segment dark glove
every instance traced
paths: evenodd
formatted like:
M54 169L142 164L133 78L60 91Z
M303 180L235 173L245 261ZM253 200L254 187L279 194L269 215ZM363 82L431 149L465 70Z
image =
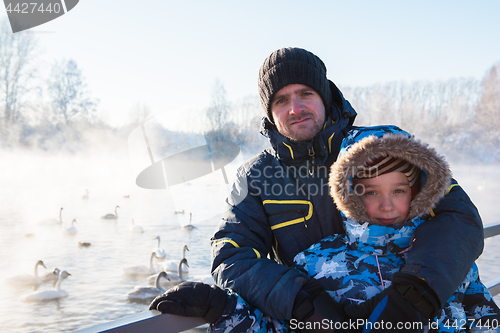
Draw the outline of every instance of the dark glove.
M225 291L214 285L210 285L199 282L183 282L167 291L163 294L155 298L149 306L149 310L157 310L163 313L172 314L189 317L201 317L209 323L216 323L221 318L229 298Z
M423 325L427 325L430 319L434 318L441 306L437 296L424 280L412 275L401 273L395 273L391 285L381 293L358 305L349 305L344 308L345 313L350 317L368 319L367 329L363 332L386 332L398 330L404 330L408 332L423 332ZM406 323L411 323L412 325L403 326L398 329L398 327Z
M297 320L305 329L301 329L300 332L308 332L312 333L317 332L334 332L335 323L340 323L345 319L345 315L341 306L334 300L329 295L318 281L313 278L304 284L296 297L292 313L292 318ZM328 323L327 328L321 324ZM313 329L307 329L307 327L316 327Z

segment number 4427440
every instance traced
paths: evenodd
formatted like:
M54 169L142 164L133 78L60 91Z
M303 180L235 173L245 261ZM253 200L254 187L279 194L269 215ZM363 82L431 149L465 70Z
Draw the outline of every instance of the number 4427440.
M38 13L48 12L49 13L55 12L53 13L58 13L62 10L60 3L56 2L47 4L44 8L44 3L29 2L31 3L18 3L13 7L11 2L6 8L6 12L10 13L14 12L19 13L26 13L26 14L39 12Z

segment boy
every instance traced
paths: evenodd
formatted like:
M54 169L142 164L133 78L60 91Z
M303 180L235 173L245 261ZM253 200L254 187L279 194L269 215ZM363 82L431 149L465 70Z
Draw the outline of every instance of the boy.
M451 173L446 162L434 150L414 139L407 133L394 126L380 126L369 128L355 128L349 132L343 142L339 156L330 173L330 189L336 205L343 215L346 234L333 235L325 238L299 254L294 259L295 267L317 281L335 301L346 308L347 314L354 318L367 318L354 305L383 296L393 280L398 279L398 271L404 265L406 252L411 248L416 228L432 215L432 209L450 187ZM196 296L195 289L205 291L207 303L198 314L203 317L209 312L210 331L241 331L263 332L274 331L285 332L303 329L314 331L340 329L323 322L314 322L314 318L302 323L293 319L288 322L275 320L250 306L236 294L228 292L228 300L216 288L184 285L154 301L151 307L171 313L178 303L192 305L189 300ZM486 288L479 279L477 267L473 265L462 285L438 312L427 314L431 321L416 318L416 323L400 323L414 325L409 331L423 331L424 327L442 332L487 330L496 328L500 319L500 311ZM354 322L365 324L368 329L377 319L377 310L368 320ZM423 281L420 293L433 291ZM397 328L383 328L380 330L409 329L405 326ZM346 322L342 328L353 328ZM435 296L426 299L439 301ZM361 329L362 324L354 329Z

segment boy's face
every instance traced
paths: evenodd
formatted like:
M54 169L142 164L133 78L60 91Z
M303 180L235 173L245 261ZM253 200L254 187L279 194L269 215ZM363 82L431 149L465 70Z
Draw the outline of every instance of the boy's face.
M395 224L399 224L405 222L409 211L411 199L411 190L406 176L401 172L391 172L374 178L364 179L355 179L355 192L359 195L366 209L368 217L370 218L370 223L385 226Z

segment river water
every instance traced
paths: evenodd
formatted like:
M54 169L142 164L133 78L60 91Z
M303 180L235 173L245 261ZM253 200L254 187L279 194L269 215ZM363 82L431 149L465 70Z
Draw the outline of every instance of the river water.
M190 182L168 190L146 190L134 185L137 172L127 149L123 148L73 154L54 154L14 151L0 151L0 259L0 328L2 332L68 332L113 320L147 310L147 303L130 302L125 294L136 285L147 285L145 279L126 276L123 272L123 267L134 265L148 265L151 252L157 246L156 235L161 237L161 247L167 251L167 259L181 259L181 247L186 244L190 250L185 253L190 267L189 278L210 273L210 252L209 239L217 225L220 213L220 196L227 188L220 173L214 173L213 177ZM452 165L453 173L479 208L485 225L498 222L496 189L500 186L497 175L498 166L474 166ZM62 282L62 288L68 292L68 296L57 301L27 302L23 298L33 291L32 287L14 287L6 282L7 278L21 274L33 274L34 264L42 259L48 269L39 268L39 273L44 273L56 267L67 271L72 275ZM500 237L487 240L484 255L477 261L484 282L500 276ZM62 225L40 225L41 220L57 217L62 206ZM77 219L75 235L67 236L62 233L73 219ZM118 204L118 220L101 220L101 215L113 212ZM130 232L131 219L144 228L144 233L138 234ZM235 165L227 166L226 173L233 176L235 167L245 156L241 156ZM191 212L193 229L182 227L189 222ZM89 247L80 247L78 242L89 242ZM40 290L51 288L50 284L41 284ZM81 199L88 189L88 199Z

